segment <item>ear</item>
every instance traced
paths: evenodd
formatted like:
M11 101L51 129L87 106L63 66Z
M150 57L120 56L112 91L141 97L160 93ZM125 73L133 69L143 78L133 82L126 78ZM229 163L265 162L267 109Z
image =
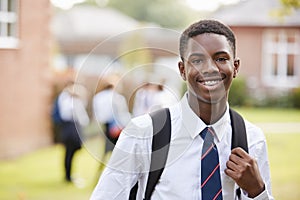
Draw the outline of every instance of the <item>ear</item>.
M183 61L179 61L178 64L179 71L181 76L184 81L186 81L186 77L185 70L184 62Z
M234 79L237 75L239 70L240 64L240 59L238 58L237 57L234 61L234 70L233 77Z

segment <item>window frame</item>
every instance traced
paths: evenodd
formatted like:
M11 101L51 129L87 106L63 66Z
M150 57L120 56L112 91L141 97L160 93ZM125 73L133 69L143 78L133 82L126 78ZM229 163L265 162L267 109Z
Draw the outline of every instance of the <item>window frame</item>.
M19 19L18 20L19 6L19 0L0 0L0 49L13 49L18 48L19 44L19 29L18 25Z
M263 45L262 52L262 75L263 83L267 86L276 87L291 88L298 87L300 82L299 80L300 74L300 31L293 29L276 29L278 30L272 29L274 30L264 30L262 40ZM288 75L288 59L291 54L294 58L293 65L293 75ZM275 54L277 59L276 62L276 74L274 74L274 67L273 63L274 59L272 58ZM294 40L293 42L289 42L289 36L293 36ZM273 38L278 38L277 42Z

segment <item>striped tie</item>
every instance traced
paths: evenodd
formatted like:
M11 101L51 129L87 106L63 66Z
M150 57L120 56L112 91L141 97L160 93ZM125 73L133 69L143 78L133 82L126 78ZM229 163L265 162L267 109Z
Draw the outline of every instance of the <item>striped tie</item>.
M212 128L213 127L206 127L200 134L201 136L204 140L203 149L202 147L201 168L201 182L202 200L222 200L222 190L220 174L220 167L217 146L213 143L215 133L214 132Z

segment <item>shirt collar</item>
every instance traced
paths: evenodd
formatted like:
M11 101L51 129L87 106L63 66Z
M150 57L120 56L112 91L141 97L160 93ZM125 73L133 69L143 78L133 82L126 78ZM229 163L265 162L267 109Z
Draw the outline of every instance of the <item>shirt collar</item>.
M189 132L190 135L193 139L199 135L207 126L193 111L188 103L187 96L187 92L183 97L181 101L182 115L183 124ZM216 138L218 142L221 141L225 133L225 128L226 124L230 123L229 106L228 102L226 105L226 110L223 116L215 123L208 126L213 127L213 128L216 134Z

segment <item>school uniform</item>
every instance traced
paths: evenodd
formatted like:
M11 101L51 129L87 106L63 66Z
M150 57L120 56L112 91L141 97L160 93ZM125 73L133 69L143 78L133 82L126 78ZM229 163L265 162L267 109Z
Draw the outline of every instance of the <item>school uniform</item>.
M203 130L208 126L192 111L187 100L186 94L179 103L170 107L171 121L171 140L169 152L165 168L151 196L151 200L180 200L184 199L193 200L201 200L201 151L203 144L203 140L199 134ZM153 131L151 117L147 114L133 119L123 131L112 155L111 159L101 177L91 197L92 200L101 199L109 199L120 200L128 199L131 188L139 181L139 189L137 193L137 199L143 199L147 182L148 172L150 167L152 138ZM229 177L225 174L226 164L229 158L231 151L231 135L232 131L229 110L229 104L224 115L214 124L210 125L215 131L216 135L214 141L218 148L219 156L223 200L231 200L235 199L235 191L238 187L236 183ZM271 194L271 186L269 165L266 140L262 131L257 127L245 120L247 134L248 146L250 156L256 159L260 172L265 184L265 191L255 198L257 200L274 199ZM246 194L243 190L242 195L242 199L249 199Z

